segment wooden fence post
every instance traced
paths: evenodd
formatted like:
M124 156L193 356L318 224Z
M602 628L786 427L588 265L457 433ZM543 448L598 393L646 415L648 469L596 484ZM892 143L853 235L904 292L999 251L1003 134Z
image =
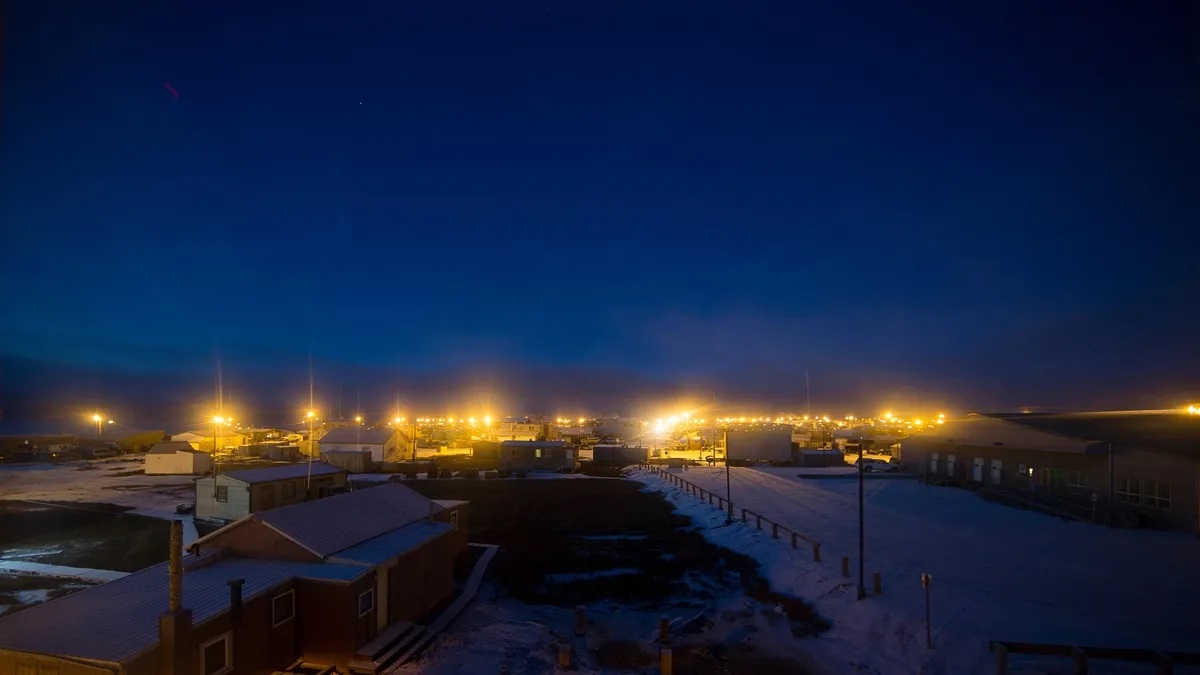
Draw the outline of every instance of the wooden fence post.
M741 509L741 519L743 523L747 522L747 512L745 508Z
M779 536L779 528L778 523L774 523L772 524L773 534L773 538L778 540Z
M813 543L812 546L813 558L814 562L821 562L820 553L820 543Z
M570 669L571 650L570 645L559 645L558 652L558 665L560 670L566 670Z
M759 530L763 529L762 528L762 516L756 514L756 528Z
M659 628L658 641L663 644L667 644L669 642L670 634L670 622L668 617L662 616L659 621Z
M576 635L581 637L585 635L587 631L587 615L586 606L582 605L577 605L575 612L575 620L574 631Z
M671 649L665 647L660 650L660 669L661 675L672 675L672 653Z
M843 577L849 577L849 572L850 562L848 556L843 556L841 560L841 569Z
M793 532L791 535L791 544L793 549L797 548L798 546L797 539L798 541L797 533Z
M881 574L878 570L873 573L873 590L874 594L879 595L883 593L882 586Z
M1074 675L1087 675L1088 670L1087 655L1084 649L1075 646L1072 650L1072 656L1074 660Z
M1008 659L1008 651L1005 645L998 643L993 643L993 647L996 656L995 663L995 675L1008 675L1008 669L1007 665Z

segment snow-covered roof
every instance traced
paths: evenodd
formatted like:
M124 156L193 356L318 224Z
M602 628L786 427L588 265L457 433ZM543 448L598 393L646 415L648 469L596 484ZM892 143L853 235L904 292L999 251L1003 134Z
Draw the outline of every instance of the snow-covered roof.
M345 444L378 445L384 444L398 433L396 429L386 428L379 429L369 428L336 428L329 431L318 440L319 444Z
M164 441L153 444L147 452L147 454L166 455L172 455L181 452L197 454L208 454L195 450L188 442L180 441Z

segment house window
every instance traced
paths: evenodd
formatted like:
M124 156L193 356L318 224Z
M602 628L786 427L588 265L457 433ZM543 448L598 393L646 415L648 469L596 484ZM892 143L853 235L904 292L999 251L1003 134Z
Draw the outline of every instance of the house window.
M540 459L541 457L542 459L542 449L540 448L536 448L535 451L535 457Z
M1118 502L1122 502L1136 504L1140 502L1140 482L1136 479L1125 478L1117 484L1116 491L1116 498Z
M1144 480L1142 484L1141 505L1166 510L1170 510L1171 502L1171 484L1158 481Z
M222 675L233 671L232 656L232 642L231 633L227 632L212 639L202 644L200 648L200 675Z
M272 626L276 627L290 620L294 615L294 602L295 596L294 591L290 590L282 594L275 596L272 601Z
M1081 471L1071 471L1067 473L1067 483L1068 487L1077 488L1086 488L1090 487L1089 480L1087 472Z
M215 492L215 500L218 502L228 502L228 486L217 486Z
M450 512L450 522L452 525L454 530L459 530L459 513L456 509Z
M374 589L370 589L358 595L358 613L359 617L365 616L374 609Z
M282 487L282 497L285 499L294 498L296 493L296 484L292 482L285 482Z

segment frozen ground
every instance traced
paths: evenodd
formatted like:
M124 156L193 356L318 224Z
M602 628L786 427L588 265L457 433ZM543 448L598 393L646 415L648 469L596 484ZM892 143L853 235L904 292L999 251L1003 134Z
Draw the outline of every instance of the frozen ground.
M104 460L85 460L53 464L47 463L16 465L0 465L0 498L18 500L107 503L130 507L145 515L160 517L172 517L176 506L183 502L194 500L194 476L162 476L128 475L142 469L143 457L119 457Z
M484 586L478 599L415 660L389 672L440 675L463 673L498 673L520 675L561 672L557 665L559 646L571 646L571 673L658 673L659 645L655 642L661 615L670 619L675 668L678 673L735 675L765 673L792 675L820 672L796 649L807 641L795 638L785 617L776 610L735 594L705 605L686 603L664 611L645 611L609 602L588 607L588 632L582 639L573 635L573 610L549 606L533 606L497 597L494 587Z
M774 590L814 601L817 611L833 621L833 629L804 646L831 672L983 674L993 672L986 641L1001 640L1196 651L1200 646L1200 626L1195 617L1200 598L1200 540L1187 535L1159 532L1110 530L994 505L964 490L924 486L912 480L871 480L866 483L866 564L868 592L871 572L882 571L884 595L856 601L857 481L850 479L801 479L796 474L808 470L735 468L731 476L734 505L758 512L821 541L823 563L813 563L810 548L793 549L748 525L724 526L724 514L647 472L635 472L632 477L663 493L700 527L709 540L759 559ZM1067 659L1015 657L1010 662L1013 673L1069 673ZM725 492L725 469L696 468L680 474L687 480L718 493ZM925 649L924 598L919 579L922 572L932 574L932 625L936 649ZM1153 666L1092 662L1090 673L1153 672ZM842 555L852 556L852 578L842 578L839 567Z

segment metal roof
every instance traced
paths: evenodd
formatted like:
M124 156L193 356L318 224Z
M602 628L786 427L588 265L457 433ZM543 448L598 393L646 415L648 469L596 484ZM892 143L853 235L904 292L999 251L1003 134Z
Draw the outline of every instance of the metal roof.
M501 442L501 447L533 447L552 448L565 447L565 441L523 441L509 440Z
M250 517L265 523L321 557L328 556L414 522L442 509L427 498L400 484L388 483L378 486L281 507L254 514Z
M420 520L338 552L329 559L333 562L345 562L369 565L376 565L395 558L416 548L428 541L454 529L452 525L444 522Z
M251 484L308 477L309 473L309 463L293 463L250 469L244 469L224 472L220 474L239 481ZM312 462L311 467L311 475L315 476L339 473L346 473L343 469L319 462Z
M166 562L116 580L0 618L0 647L19 651L91 659L115 663L127 661L158 643L158 616L168 610L168 572ZM194 626L226 612L229 607L229 579L244 578L243 599L248 600L296 578L342 581L351 581L369 572L370 567L325 563L308 563L255 559L225 558L194 569L185 568L183 586L183 606L192 611ZM205 557L185 556L185 563L196 563Z
M1000 419L1033 429L1089 442L1108 443L1129 448L1136 448L1191 457L1200 457L1200 417L1175 411L1120 411L1113 412L1053 414L1041 413L1016 413L983 415Z
M189 443L181 441L165 441L153 444L147 452L147 454L157 454L172 455L178 452L183 452L205 454L192 448Z
M330 430L318 440L319 444L331 443L342 444L356 444L377 445L384 444L399 432L395 429L387 428L378 429L366 428L336 428Z

